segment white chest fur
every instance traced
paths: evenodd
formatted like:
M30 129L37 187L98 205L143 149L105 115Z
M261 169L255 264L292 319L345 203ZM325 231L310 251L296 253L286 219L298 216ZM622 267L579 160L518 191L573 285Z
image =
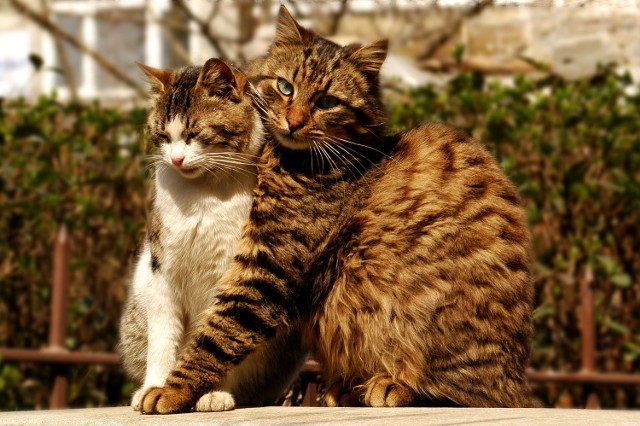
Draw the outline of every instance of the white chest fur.
M156 175L156 189L155 212L159 217L162 225L161 230L162 257L161 272L167 282L174 290L174 294L180 305L192 315L196 315L209 305L213 299L213 289L224 272L236 251L241 236L243 224L247 219L252 200L252 192L256 176L248 173L225 177L217 181L208 176L196 179L186 179L177 172L170 169Z

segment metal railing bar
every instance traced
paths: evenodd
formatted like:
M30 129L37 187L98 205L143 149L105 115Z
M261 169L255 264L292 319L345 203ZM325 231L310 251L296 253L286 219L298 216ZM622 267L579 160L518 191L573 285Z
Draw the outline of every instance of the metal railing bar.
M89 352L75 352L63 350L55 350L47 349L37 350L4 348L0 348L0 356L3 361L22 362L39 362L55 364L93 364L116 365L120 364L120 358L117 354L107 352L103 353Z

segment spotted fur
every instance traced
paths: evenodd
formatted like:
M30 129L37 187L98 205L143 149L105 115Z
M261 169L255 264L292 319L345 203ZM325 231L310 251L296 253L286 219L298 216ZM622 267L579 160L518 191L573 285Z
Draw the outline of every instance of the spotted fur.
M341 47L297 25L285 9L281 8L275 40L268 54L248 68L248 74L256 89L256 104L271 135L259 160L258 187L238 252L225 279L218 303L208 313L208 320L162 388L153 389L144 397L143 412L164 413L188 410L198 396L274 334L300 325L305 339L324 368L325 377L334 383L326 397L326 405L359 404L374 406L441 405L484 407L526 407L535 405L525 374L532 334L531 317L530 236L516 190L481 143L445 125L426 123L397 136L384 137L385 117L379 94L378 72L386 53L386 42Z

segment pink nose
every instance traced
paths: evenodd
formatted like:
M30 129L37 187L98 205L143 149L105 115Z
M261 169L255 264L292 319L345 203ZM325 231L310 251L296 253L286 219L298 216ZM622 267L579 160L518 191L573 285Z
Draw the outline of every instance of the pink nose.
M183 163L184 159L184 157L172 157L171 159L173 164L178 167L181 167Z
M287 113L286 118L288 125L290 133L294 133L297 130L301 128L305 125L308 118L306 115L305 111L299 108L293 107Z
M291 133L295 132L296 130L302 127L304 123L300 120L292 119L287 119L288 123L289 129Z

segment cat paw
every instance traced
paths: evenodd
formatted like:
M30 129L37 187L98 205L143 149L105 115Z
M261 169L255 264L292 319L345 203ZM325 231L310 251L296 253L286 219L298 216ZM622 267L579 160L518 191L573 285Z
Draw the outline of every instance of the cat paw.
M350 388L346 388L339 382L330 386L323 396L321 402L325 407L353 407L362 406L359 393Z
M140 411L141 407L141 403L143 396L147 393L150 388L141 387L134 393L132 398L131 405L132 408L137 411Z
M216 412L233 410L235 407L235 402L233 397L230 393L222 391L213 391L202 396L197 402L194 409L199 412Z
M154 387L149 389L147 393L143 397L140 405L140 409L143 414L168 414L189 411L193 406L193 398L191 394L183 390L179 390L165 387Z
M373 407L396 407L409 406L416 401L416 395L414 391L403 385L394 382L390 376L376 376L369 380L366 386L367 390L364 399L365 405Z

